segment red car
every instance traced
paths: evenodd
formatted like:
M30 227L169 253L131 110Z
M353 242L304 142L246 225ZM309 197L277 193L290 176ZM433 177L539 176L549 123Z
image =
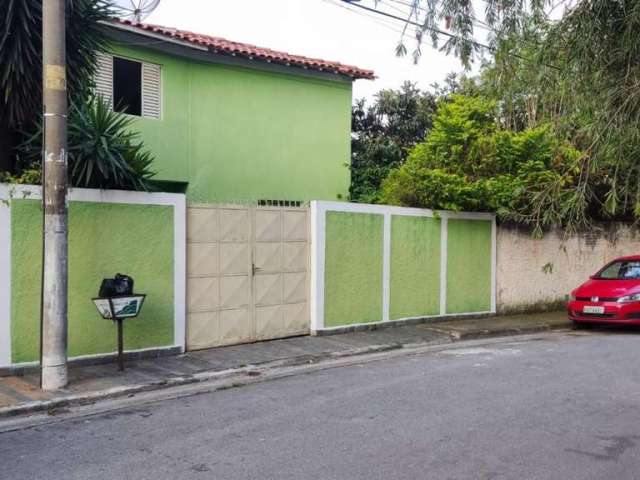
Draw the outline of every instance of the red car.
M617 258L605 266L586 282L571 292L568 308L568 316L577 326L593 323L640 324L640 255Z

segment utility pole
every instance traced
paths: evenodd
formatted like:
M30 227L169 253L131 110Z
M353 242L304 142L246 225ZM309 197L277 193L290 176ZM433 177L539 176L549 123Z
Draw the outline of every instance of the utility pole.
M44 112L43 195L44 232L43 299L41 325L41 389L46 390L57 390L67 385L67 289L68 257L67 176L67 94L65 40L65 5L67 0L43 0L43 107Z

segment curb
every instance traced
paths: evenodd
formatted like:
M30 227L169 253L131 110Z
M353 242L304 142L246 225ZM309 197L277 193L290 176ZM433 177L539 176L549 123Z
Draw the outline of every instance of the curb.
M56 410L63 409L68 407L92 404L99 401L129 396L144 392L154 391L204 382L211 380L220 380L240 376L252 376L267 371L279 368L298 366L306 364L317 363L326 360L383 352L404 348L404 344L388 344L386 345L375 345L337 352L313 355L303 355L282 360L278 360L225 370L200 372L187 376L174 377L169 379L139 384L134 384L80 394L72 394L64 397L23 403L18 405L0 408L0 419L24 416L47 411L52 415L56 415Z
M56 411L70 407L87 405L106 400L130 396L140 393L167 389L214 380L219 380L242 376L256 376L268 371L286 367L291 367L317 363L324 361L390 351L421 346L438 345L485 338L531 334L555 330L567 330L571 324L539 324L530 327L520 328L507 328L491 330L479 330L464 332L441 329L433 327L431 329L448 336L448 341L440 340L429 342L383 344L321 354L305 355L219 371L205 371L186 376L175 377L152 382L115 387L108 389L79 394L73 394L48 400L27 402L22 404L0 408L0 420L46 412L54 416Z
M564 323L560 324L541 324L520 328L509 327L494 329L466 331L438 330L444 333L448 333L452 337L453 341L457 341L472 340L491 337L514 336L528 334L540 333L548 331L563 330L567 330L571 329L571 323Z

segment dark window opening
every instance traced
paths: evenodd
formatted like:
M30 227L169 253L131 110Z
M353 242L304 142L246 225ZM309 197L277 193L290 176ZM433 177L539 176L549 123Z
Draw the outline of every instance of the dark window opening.
M258 201L258 206L266 206L287 207L301 207L303 202L294 200L272 200L262 199Z
M120 58L114 57L113 62L113 103L115 111L132 115L141 116L142 110L142 63Z
M155 180L151 180L151 184L153 185L155 191L161 192L176 193L186 193L188 182L171 181Z

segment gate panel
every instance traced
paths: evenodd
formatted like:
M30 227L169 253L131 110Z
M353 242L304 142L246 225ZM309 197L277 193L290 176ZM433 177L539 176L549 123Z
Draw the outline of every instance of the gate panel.
M219 314L218 310L219 300L218 294L219 286L218 270L219 262L218 248L219 220L219 213L217 209L209 208L187 208L187 347L191 349L204 348L210 345L218 335L218 328Z
M308 333L309 329L307 310L308 284L308 215L306 209L268 208L256 208L254 215L255 234L254 253L254 284L256 339L277 338Z
M219 283L219 307L220 311L217 338L212 339L211 345L226 345L252 341L253 331L251 323L251 311L250 238L251 226L249 209L242 207L219 208L220 216L220 235L219 254L220 258Z
M304 334L309 333L308 300L308 275L309 255L308 212L306 208L258 207L254 208L216 205L193 205L188 208L188 300L187 343L189 350Z
M309 210L291 209L283 211L283 242L284 280L283 317L286 330L304 334L309 333L310 326L309 311L309 303L310 279L309 275L310 263L310 237Z

